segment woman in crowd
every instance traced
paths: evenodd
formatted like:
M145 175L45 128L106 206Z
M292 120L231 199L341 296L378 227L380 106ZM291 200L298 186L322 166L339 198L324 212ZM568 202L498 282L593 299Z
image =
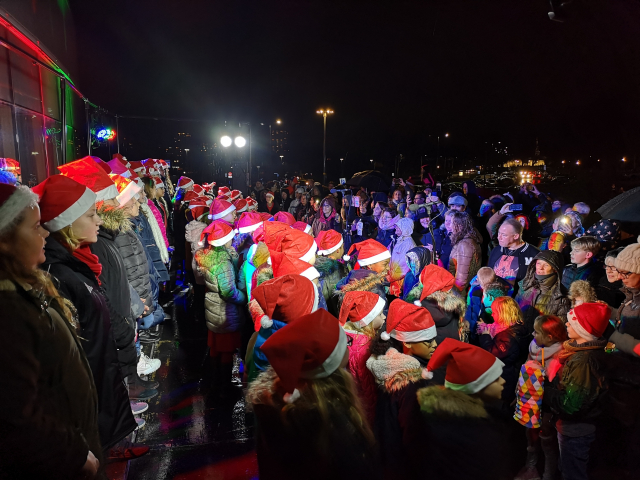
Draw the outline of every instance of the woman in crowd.
M618 308L622 303L625 297L624 293L621 290L623 286L622 280L614 264L616 258L621 251L625 248L621 247L607 252L604 262L605 264L605 275L600 281L596 288L596 292L598 299L607 303L611 308Z
M481 266L482 257L481 248L482 238L474 226L473 220L469 214L465 212L453 212L450 217L451 242L452 246L451 253L449 259L449 270L456 279L455 286L455 291L465 299L470 282L475 276L478 270Z
M304 222L310 225L312 224L314 219L315 213L310 202L310 198L307 193L303 193L300 198L300 203L296 209L295 216L296 220Z
M405 275L410 271L406 255L409 251L416 247L416 245L412 237L413 229L413 221L407 218L400 218L396 224L395 229L395 238L390 247L392 253L391 260L391 269L390 276L392 280L404 279Z
M0 381L4 390L0 404L0 471L3 478L49 478L53 479L106 478L98 425L98 397L96 384L78 335L74 307L58 293L50 276L37 267L45 261L44 248L50 234L41 224L38 197L27 188L1 184L0 189L0 301L3 307L3 333L0 339Z
M146 196L142 190L139 194L139 214L131 219L136 233L147 250L156 269L159 282L165 282L169 280L166 264L168 260L168 252L161 233L157 224L147 204ZM187 205L184 212L180 212L185 218L182 228L183 236L186 223L186 215Z
M158 208L155 203L158 196L155 180L151 177L143 177L142 180L144 187L144 192L147 198L147 201L145 211L147 215L150 211L152 215L148 215L148 216L153 228L157 227L161 234L165 250L169 245L166 233L166 228L161 211ZM165 261L166 264L168 261L168 254ZM159 239L158 237L155 242L158 243Z
M289 211L289 208L293 199L290 198L289 191L285 188L281 190L280 195L281 196L280 203L280 211L287 212Z
M267 212L273 216L274 215L281 210L279 206L274 200L274 194L270 192L266 192L265 195L265 208L263 211Z
M376 238L377 241L388 248L392 241L396 231L396 224L400 218L394 210L390 208L386 208L381 215L378 224L378 234Z
M314 237L316 237L320 231L329 230L334 230L342 234L342 228L340 222L340 218L337 213L336 209L335 198L332 196L326 196L320 203L320 207L312 224L312 232Z

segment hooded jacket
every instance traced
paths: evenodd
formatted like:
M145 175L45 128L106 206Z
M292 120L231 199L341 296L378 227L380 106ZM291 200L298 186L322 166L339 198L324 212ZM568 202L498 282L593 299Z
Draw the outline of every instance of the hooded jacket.
M337 297L334 294L336 290L336 286L349 272L348 266L338 260L334 260L326 256L317 255L314 266L320 274L320 278L321 292L327 304L328 310L334 316L338 317L339 313Z
M333 196L326 196L321 202L315 218L312 223L312 232L314 237L317 237L318 232L332 229L342 234L341 218L336 208L335 200ZM332 206L332 211L330 216L325 218L322 206L325 202Z
M396 224L400 229L402 233L392 244L391 251L391 268L394 272L394 279L397 280L396 275L403 279L409 270L406 257L407 252L417 247L412 237L413 231L413 222L407 218L402 218ZM397 268L399 271L395 272Z
M30 478L67 479L78 478L90 450L104 464L98 429L98 395L92 372L76 332L51 299L38 298L34 291L4 279L0 283L0 302L3 308L2 325L3 334L0 338L0 380L4 390L0 400L0 478Z
M133 431L137 426L131 411L128 395L124 382L118 359L117 350L111 330L109 310L103 289L99 285L95 275L87 265L74 257L51 235L45 245L45 263L41 265L42 269L52 274L59 282L58 289L61 295L71 301L77 310L80 327L79 337L93 375L98 397L99 412L98 417L101 444L104 449L109 449Z
M567 291L560 281L564 264L561 252L546 250L538 253L530 264L524 279L519 282L519 289L515 299L523 313L526 327L531 331L533 330L533 322L537 316L547 314L559 316L566 322L566 316L571 307L571 303L567 295ZM552 285L546 287L535 277L536 263L538 259L543 260L551 265L556 276Z
M472 233L466 236L453 245L449 259L449 264L448 269L455 278L454 290L464 298L466 295L471 281L475 276L481 266L482 258L481 244L482 240L479 233L474 229Z
M386 293L389 283L387 276L388 272L377 273L372 270L364 269L360 268L352 271L336 285L336 290L334 293L338 298L338 306L341 306L345 294L350 291L369 291L377 294L382 298L387 300L387 295ZM389 302L388 301L383 311L387 314Z
M410 260L414 262L418 273L416 277L411 269L406 273L403 285L403 294L402 299L406 299L411 290L419 283L419 276L423 269L432 262L432 255L430 250L423 246L418 246L413 248L406 253L407 260L407 264L410 265Z
M192 268L196 283L199 285L205 285L204 276L198 271L194 253L204 248L204 245L199 245L200 236L206 225L205 223L195 220L194 220L185 225L185 241L189 243L184 246L190 249L191 255L191 268ZM189 254L185 256L189 259Z
M364 408L369 425L373 427L375 418L376 406L378 391L373 375L366 364L370 356L369 349L371 340L369 336L361 332L345 329L345 333L351 340L351 344L348 348L349 352L349 359L347 368L354 378L358 394Z
M142 244L146 249L149 254L155 268L158 274L158 278L161 283L169 280L169 276L159 247L156 243L155 235L148 217L144 210L145 205L142 205L138 216L131 219L135 233L137 234ZM184 232L184 224L181 231Z
M208 329L215 333L230 333L239 331L245 320L245 306L247 302L245 294L237 285L236 270L233 259L237 260L237 253L224 247L213 247L196 252L196 261L200 272L204 277L207 290L205 297L205 316Z

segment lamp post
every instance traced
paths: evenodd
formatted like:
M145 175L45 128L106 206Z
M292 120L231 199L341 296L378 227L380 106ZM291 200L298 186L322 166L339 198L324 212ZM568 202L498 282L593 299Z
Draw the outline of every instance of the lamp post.
M230 148L233 144L238 149L244 148L246 144L246 140L242 135L238 135L232 140L230 136L226 135L221 137L220 142L221 146L225 148ZM235 180L237 177L234 175L233 179Z
M341 164L341 175L344 179L344 175L343 164L344 158L340 158Z
M187 172L188 164L188 152L191 150L188 148L184 148L185 154L185 164L184 169L185 173Z
M323 184L326 184L327 177L326 170L326 134L327 114L334 114L333 110L327 109L321 109L316 112L323 116L324 129L323 144Z
M436 161L436 165L438 165L439 161L439 151L440 135L438 135L437 138L437 152ZM443 137L447 138L449 137L449 133L445 133ZM445 162L445 169L446 167L446 160ZM453 164L452 167L453 169Z

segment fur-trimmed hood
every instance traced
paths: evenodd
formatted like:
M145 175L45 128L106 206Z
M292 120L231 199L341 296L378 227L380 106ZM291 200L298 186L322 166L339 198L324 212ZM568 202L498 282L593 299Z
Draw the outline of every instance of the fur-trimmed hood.
M370 270L371 273L363 278L351 281L345 285L335 293L342 299L347 292L354 291L372 291L377 287L383 287L388 285L387 272L376 273ZM355 270L350 274L354 274L359 270Z
M411 356L400 353L395 348L391 348L383 355L371 356L366 363L367 368L371 371L379 387L384 391L389 393L396 392L404 388L408 385L422 380L422 372L423 368L418 360Z
M436 291L424 299L435 303L444 311L448 313L455 313L460 317L464 317L466 310L466 305L465 301L452 293L452 291ZM406 301L411 303L419 299L422 291L422 286L419 282L409 293L406 299Z
M272 267L267 265L263 265L257 269L256 286L258 286L265 282L274 278Z
M274 405L274 383L278 380L278 376L272 366L269 366L265 371L259 374L255 380L250 383L246 393L246 403L250 410L251 405L258 404L262 404L272 406Z
M449 389L442 386L431 386L418 390L417 395L418 402L423 413L431 415L460 418L475 418L480 419L489 418L489 414L486 409L482 400L475 398L464 393Z
M195 220L190 221L185 227L185 240L191 243L197 245L200 239L200 236L202 232L207 225L205 223Z
M115 235L120 232L126 232L132 230L132 225L129 219L124 213L123 209L117 208L113 206L103 204L98 211L98 214L103 222L102 228Z

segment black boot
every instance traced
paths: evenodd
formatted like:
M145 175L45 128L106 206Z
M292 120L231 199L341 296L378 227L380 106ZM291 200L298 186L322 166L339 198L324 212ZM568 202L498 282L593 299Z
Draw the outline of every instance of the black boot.
M520 471L517 475L514 480L540 480L541 478L537 468L538 452L537 448L533 446L527 446L527 457L525 465Z
M557 437L553 436L547 437L540 436L542 449L545 457L545 466L542 480L554 480L558 478L558 471L559 449Z

